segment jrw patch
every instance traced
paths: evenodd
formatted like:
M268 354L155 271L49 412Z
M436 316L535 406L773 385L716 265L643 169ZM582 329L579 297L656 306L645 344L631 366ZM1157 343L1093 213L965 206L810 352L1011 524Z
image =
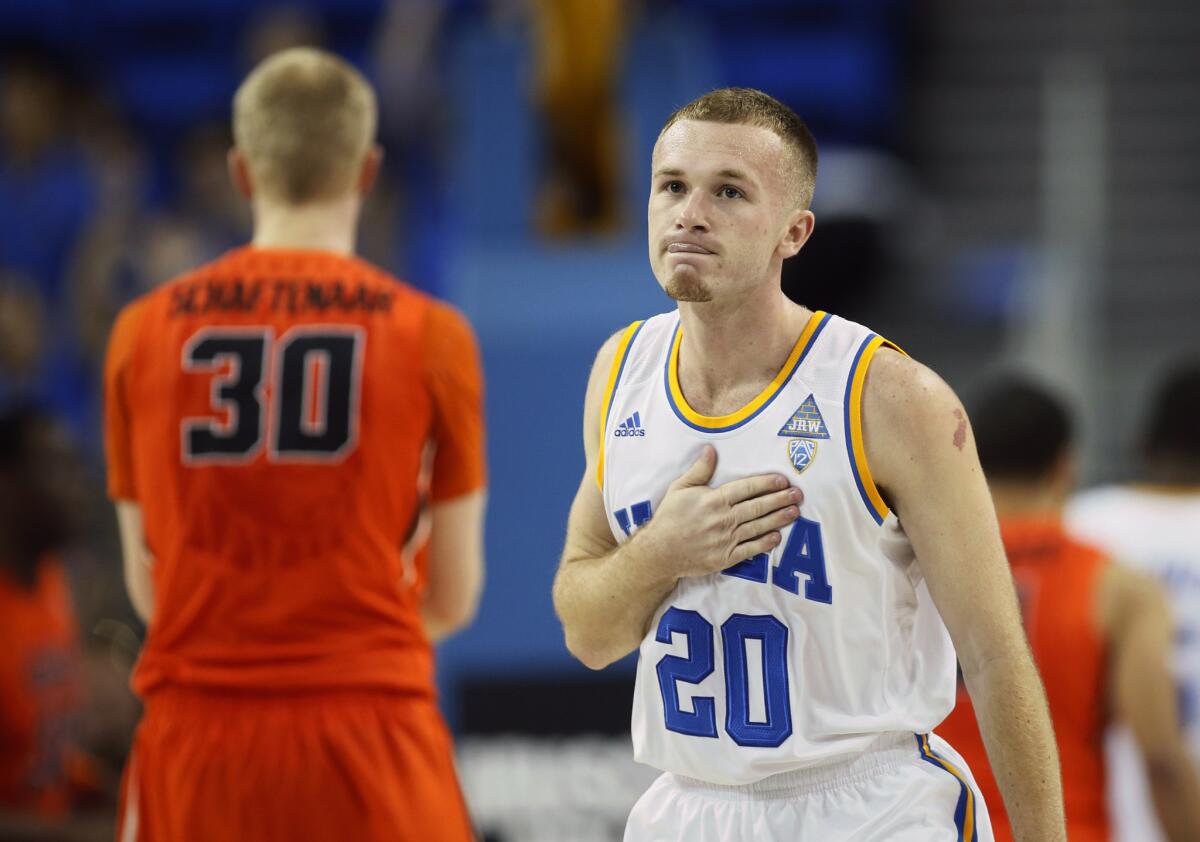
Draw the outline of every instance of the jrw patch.
M818 439L828 439L830 436L814 397L811 393L781 428L777 435L783 437Z

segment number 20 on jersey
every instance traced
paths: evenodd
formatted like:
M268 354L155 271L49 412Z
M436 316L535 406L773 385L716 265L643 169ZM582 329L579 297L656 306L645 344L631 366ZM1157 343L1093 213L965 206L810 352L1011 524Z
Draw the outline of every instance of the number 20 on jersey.
M792 733L788 671L789 628L774 616L734 614L721 625L721 641L724 653L726 697L726 732L739 746L768 748L780 746ZM698 685L715 670L713 625L698 612L672 606L665 611L656 630L656 641L670 645L676 633L687 640L687 657L666 654L655 667L664 708L665 728L689 736L718 738L714 698L694 696L690 712L680 706L678 682ZM801 576L804 580L804 599L831 605L833 591L828 581L820 527L818 522L800 517L794 523L778 564L771 570L769 554L761 554L724 570L723 575L771 585L799 596ZM618 524L627 535L651 518L650 502L642 502L615 514ZM765 720L751 719L750 671L755 665L760 668ZM752 664L750 641L757 643L758 665Z

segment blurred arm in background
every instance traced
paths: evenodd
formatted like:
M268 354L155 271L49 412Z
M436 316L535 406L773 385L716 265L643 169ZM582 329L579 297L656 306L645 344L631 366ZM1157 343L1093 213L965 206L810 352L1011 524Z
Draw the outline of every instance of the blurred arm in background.
M476 338L467 320L455 309L438 301L431 309L425 335L424 356L434 408L433 429L418 481L419 495L428 499L428 513L419 515L429 530L428 558L421 610L429 638L435 642L469 624L474 619L482 593L484 574L483 536L487 491L482 367ZM421 542L424 527L418 521L412 541Z
M436 642L468 625L474 619L482 592L484 573L483 532L486 492L480 491L433 505L430 510L431 527L427 581L422 603L422 615L429 638Z
M1102 617L1111 641L1111 675L1108 700L1115 717L1129 726L1142 753L1156 813L1169 842L1200 839L1200 778L1190 756L1183 732L1171 670L1172 623L1168 604L1157 584L1151 579L1119 563L1108 564L1102 587Z

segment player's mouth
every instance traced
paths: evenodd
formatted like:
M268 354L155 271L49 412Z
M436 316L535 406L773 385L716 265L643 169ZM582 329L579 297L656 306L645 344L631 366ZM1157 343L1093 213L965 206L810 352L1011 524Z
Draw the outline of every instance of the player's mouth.
M690 254L711 255L715 254L715 252L697 243L688 241L674 241L668 243L666 250L668 254Z

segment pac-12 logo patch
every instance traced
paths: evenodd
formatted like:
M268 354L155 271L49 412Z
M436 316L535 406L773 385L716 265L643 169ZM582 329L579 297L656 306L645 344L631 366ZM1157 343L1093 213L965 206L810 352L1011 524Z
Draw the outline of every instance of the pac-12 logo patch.
M810 465L815 457L817 449L817 441L805 438L794 438L788 440L787 444L789 457L792 465L798 473L803 473Z
M778 432L777 436L784 437L819 439L829 439L830 435L813 395L811 393Z

